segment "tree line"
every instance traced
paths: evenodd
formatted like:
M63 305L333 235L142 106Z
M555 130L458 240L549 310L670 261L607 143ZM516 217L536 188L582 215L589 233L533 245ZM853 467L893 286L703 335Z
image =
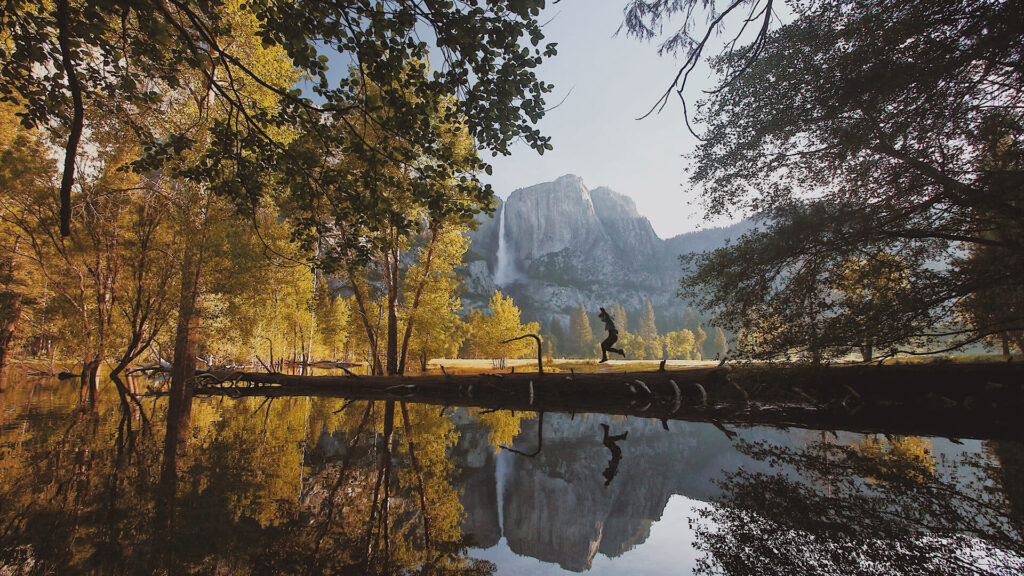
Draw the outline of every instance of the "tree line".
M462 233L479 212L494 212L493 191L477 178L490 170L479 152L508 153L511 141L522 140L541 154L552 145L533 125L544 113L544 95L553 88L534 74L539 62L555 53L536 20L543 1L430 5L404 0L384 4L313 2L62 2L9 2L0 16L6 35L0 46L0 145L0 247L0 366L16 344L37 355L78 358L84 386L93 390L102 363L119 372L146 353L174 366L171 389L183 391L198 362L215 365L286 358L299 364L346 348L364 350L372 371L396 374L449 339L423 337L439 325L455 333L453 317L436 311L456 308L452 272L465 248ZM332 56L342 56L343 72L328 67ZM433 30L431 45L419 39L425 29Z
M730 350L729 339L720 326L706 326L698 317L691 305L687 306L681 317L671 318L666 314L661 331L652 303L648 300L638 312L631 314L620 303L612 303L605 308L613 318L618 331L619 340L616 345L622 347L628 359L665 359L696 360L725 358ZM569 311L567 325L563 325L557 317L552 319L545 334L545 341L550 355L571 358L593 358L600 355L600 341L606 337L603 324L599 322L592 323L585 305L581 303L579 307Z

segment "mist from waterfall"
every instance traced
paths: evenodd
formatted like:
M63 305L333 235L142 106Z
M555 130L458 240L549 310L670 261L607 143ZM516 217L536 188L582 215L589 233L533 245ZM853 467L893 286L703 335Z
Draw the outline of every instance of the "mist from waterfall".
M506 238L505 216L507 201L502 206L499 220L498 243L494 273L494 284L499 287L504 287L512 283L519 278L514 259L509 243Z

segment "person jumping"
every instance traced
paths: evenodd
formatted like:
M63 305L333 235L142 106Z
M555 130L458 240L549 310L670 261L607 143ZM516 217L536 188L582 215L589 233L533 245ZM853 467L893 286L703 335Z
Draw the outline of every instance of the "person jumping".
M605 324L605 328L608 333L608 337L601 343L602 358L599 362L603 363L607 361L607 352L614 352L619 354L625 359L625 355L623 349L619 348L611 348L618 338L618 331L614 324L613 317L607 313L605 309L601 307L598 317Z

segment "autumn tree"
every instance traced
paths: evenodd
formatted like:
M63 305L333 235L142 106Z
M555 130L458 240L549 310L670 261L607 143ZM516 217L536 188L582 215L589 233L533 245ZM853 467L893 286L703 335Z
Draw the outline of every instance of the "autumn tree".
M526 334L535 334L539 332L539 325L535 322L523 324L520 317L521 312L515 305L512 298L496 290L491 299L486 313L474 315L469 318L470 330L469 343L472 349L479 357L495 359L502 367L506 358L519 358L525 356L532 356L536 354L535 343L529 339L506 343L502 341Z
M623 350L626 359L639 359L652 358L647 355L647 351L652 348L642 337L624 330L619 330L619 338L615 345ZM660 350L657 355L657 359L661 357Z
M687 329L679 331L667 332L662 338L667 356L671 359L677 359L690 360L694 352L694 333Z
M426 370L427 361L432 358L454 358L469 333L469 327L456 313L463 308L458 293L460 282L454 270L460 265L470 242L463 226L450 226L439 232L432 245L423 246L420 251L433 250L429 261L422 256L406 276L404 301L408 304L403 320L407 337L403 342L399 371L404 373L409 355L416 359L421 370Z
M898 336L876 333L893 325L892 321L887 321L886 315L899 308L902 300L910 298L909 274L903 262L896 256L884 252L864 257L857 257L846 260L834 272L832 284L838 292L839 305L845 312L848 322L833 321L831 329L833 340L837 340L836 333L840 331L850 333L848 343L859 348L863 361L871 361L873 354L873 343L877 340L892 342Z
M328 200L317 158L340 152L364 166L387 164L422 184L407 189L417 201L443 211L460 209L435 191L450 184L442 163L409 161L414 158L444 159L451 149L447 141L423 132L424 120L437 112L437 103L443 100L474 142L497 153L508 153L510 143L521 138L539 152L552 147L533 125L544 113L543 95L552 87L537 80L534 69L544 57L554 55L554 45L541 45L543 35L536 19L543 1L479 6L461 2L442 7L424 7L417 1L399 1L383 12L376 6L316 2L299 4L278 0L261 4L176 2L51 3L16 2L2 16L8 39L0 48L5 65L0 75L2 98L23 106L25 125L47 127L64 146L64 169L61 176L59 222L62 235L70 234L72 191L89 111L100 111L101 95L138 114L165 115L164 120L139 117L131 127L146 154L139 167L178 178L194 197L186 205L196 209L180 238L192 241L182 253L174 386L178 389L192 372L204 256L203 213L211 203L206 194L230 198L238 212L252 218L262 202L305 205L326 202L337 207L335 232L359 229L362 214L379 216L404 207L404 197L373 194L378 178L363 169L364 182ZM351 56L359 72L337 83L328 78L326 50ZM324 222L301 214L293 222L303 230L295 235L309 248L320 245ZM478 160L455 183L489 201L491 188L479 186L475 174L490 168ZM439 53L442 67L426 75L427 55ZM352 129L362 121L387 138L367 138L363 129ZM317 101L293 85L301 77ZM355 250L359 233L341 239ZM431 30L432 45L419 40L423 30ZM177 122L164 122L171 109ZM400 225L400 236L412 232Z

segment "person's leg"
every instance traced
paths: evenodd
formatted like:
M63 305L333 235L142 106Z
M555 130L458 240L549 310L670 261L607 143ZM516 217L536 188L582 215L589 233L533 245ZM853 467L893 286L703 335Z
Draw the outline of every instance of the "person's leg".
M624 351L620 348L613 348L612 346L618 339L617 333L611 333L602 343L602 349L603 357L608 351L617 353L624 357L625 357Z
M611 345L615 342L616 336L610 334L605 340L601 342L602 358L600 362L607 362L607 352L611 350Z

